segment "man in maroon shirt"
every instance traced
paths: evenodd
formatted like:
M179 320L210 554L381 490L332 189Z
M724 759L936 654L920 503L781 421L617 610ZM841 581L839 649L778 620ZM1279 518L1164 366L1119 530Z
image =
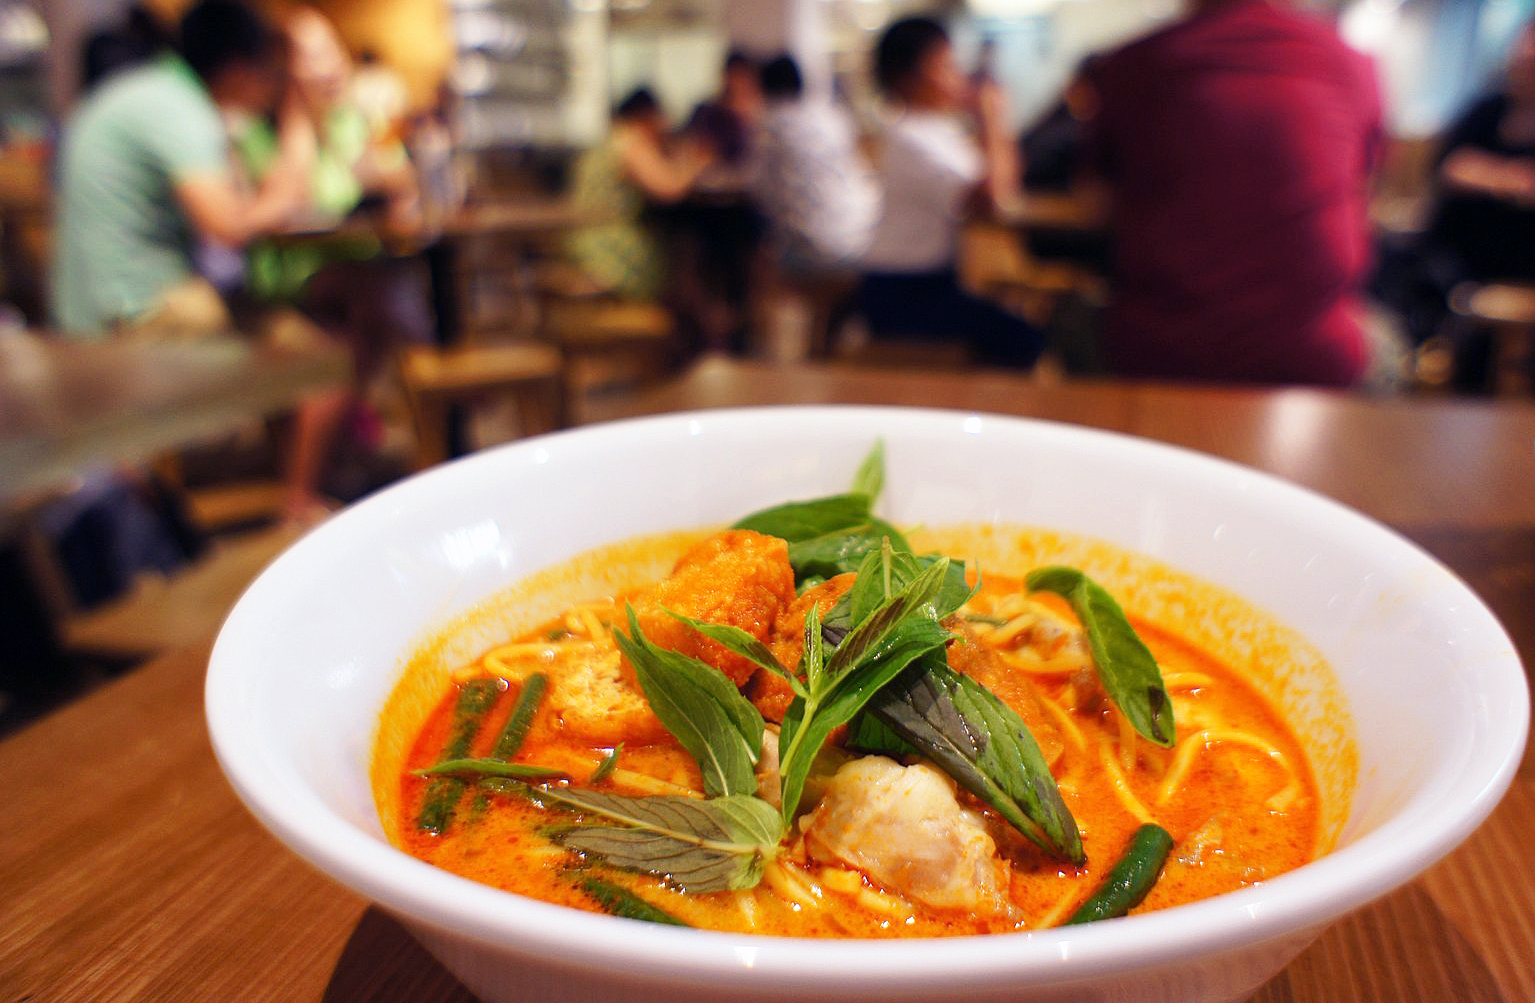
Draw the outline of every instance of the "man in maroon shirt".
M1368 361L1365 337L1356 315L1358 291L1369 262L1367 190L1382 132L1379 96L1371 61L1346 47L1328 24L1261 0L1200 0L1189 18L1107 56L1094 75L1100 105L1091 130L1095 162L1112 191L1114 219L1114 296L1105 332L1105 351L1113 371L1130 377L1351 386L1363 376Z

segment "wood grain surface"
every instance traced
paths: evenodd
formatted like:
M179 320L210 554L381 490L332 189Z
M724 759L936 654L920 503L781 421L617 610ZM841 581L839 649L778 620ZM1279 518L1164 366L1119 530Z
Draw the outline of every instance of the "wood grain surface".
M0 1001L324 1001L328 1003L472 1003L472 998L392 918L310 870L264 833L233 796L214 762L202 718L202 678L208 651L200 647L163 658L0 743L0 786L8 805L0 842ZM712 362L671 387L590 410L588 419L677 407L826 399L935 404L1041 415L1158 437L1252 463L1329 491L1400 528L1464 577L1503 619L1528 665L1535 653L1535 409L1526 405L1382 402L1303 392L1211 391L1102 385L1043 388L1011 378L773 369ZM1526 860L1535 836L1535 761L1528 753L1508 797L1472 839L1421 879L1334 926L1254 998L1262 1003L1528 1003L1535 1000L1535 889Z
M83 342L10 333L0 341L0 502L52 486L85 466L96 462L136 462L203 436L221 433L241 422L277 411L312 391L345 383L351 366L343 348L325 346L293 351L261 346L234 337L170 343L123 341Z

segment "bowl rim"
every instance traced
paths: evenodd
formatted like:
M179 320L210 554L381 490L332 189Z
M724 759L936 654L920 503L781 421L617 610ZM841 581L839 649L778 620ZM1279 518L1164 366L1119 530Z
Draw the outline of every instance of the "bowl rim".
M1014 985L1049 984L1161 965L1179 957L1220 953L1303 932L1309 937L1335 919L1394 890L1454 849L1492 812L1514 777L1528 732L1530 698L1517 652L1491 611L1459 577L1407 538L1333 499L1250 466L1142 437L1060 422L955 409L853 405L783 405L676 412L585 426L494 447L411 476L358 503L294 543L253 582L228 616L212 651L205 688L205 712L215 755L233 789L259 821L293 852L322 872L404 918L498 949L583 970L618 971L629 977L728 985L821 986L829 979L857 980L861 991L939 981L951 989L1006 980ZM277 587L305 552L320 550L358 526L387 517L397 504L535 450L553 450L584 441L652 435L749 434L764 421L845 422L853 418L887 429L900 423L995 424L1006 431L1143 451L1188 473L1227 477L1237 472L1255 490L1337 522L1373 546L1385 546L1447 578L1480 635L1502 638L1508 654L1484 671L1503 687L1490 700L1497 727L1472 736L1452 803L1437 802L1440 827L1426 832L1401 810L1367 834L1269 882L1166 910L1075 927L989 935L880 941L786 938L656 926L576 910L504 892L437 869L356 828L311 793L295 802L273 787L269 761L240 711L240 664L256 622L251 612L265 590Z

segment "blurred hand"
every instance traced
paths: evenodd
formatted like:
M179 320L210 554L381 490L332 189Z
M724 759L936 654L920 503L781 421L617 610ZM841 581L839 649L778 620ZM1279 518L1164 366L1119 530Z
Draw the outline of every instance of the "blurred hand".
M971 102L975 114L982 131L999 135L1004 129L1007 110L1006 105L1006 96L1000 84L994 80L986 79L977 82L972 91Z

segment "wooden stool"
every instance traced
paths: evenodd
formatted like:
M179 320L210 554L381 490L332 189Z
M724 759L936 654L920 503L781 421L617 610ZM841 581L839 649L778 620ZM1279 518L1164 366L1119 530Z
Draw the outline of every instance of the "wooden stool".
M1493 349L1489 375L1492 392L1500 394L1529 394L1532 389L1532 378L1535 374L1535 285L1504 283L1473 284L1467 283L1453 289L1450 300L1451 308L1464 324L1489 330L1493 338Z
M677 360L676 326L673 314L659 303L598 297L568 298L553 296L546 299L543 314L543 335L563 352L570 365L568 375L575 390L655 378L670 372Z
M516 406L521 434L528 435L559 429L565 424L565 366L559 350L536 341L498 345L469 346L447 349L418 347L407 350L401 357L402 379L414 413L418 442L415 460L420 469L449 459L449 409L495 396L510 395Z

